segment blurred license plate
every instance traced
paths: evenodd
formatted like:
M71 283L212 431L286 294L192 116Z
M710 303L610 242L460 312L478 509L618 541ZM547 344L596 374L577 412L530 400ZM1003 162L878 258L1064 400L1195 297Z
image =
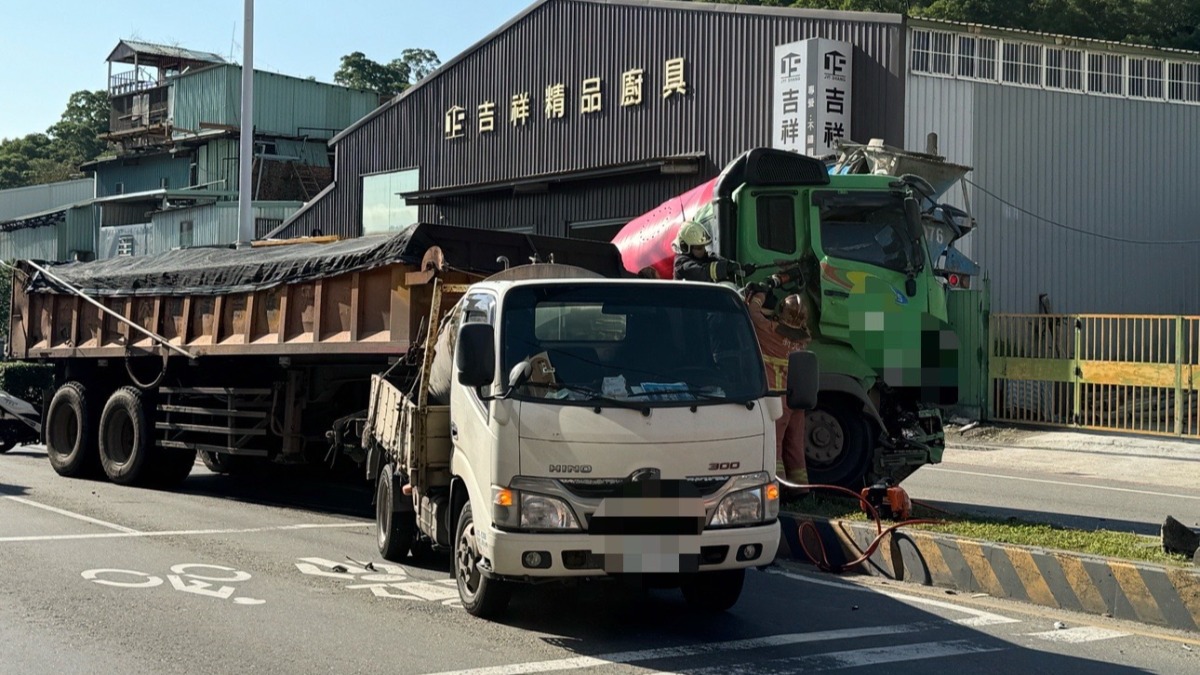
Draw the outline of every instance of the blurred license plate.
M609 573L669 573L694 572L699 569L699 536L609 536L600 537L605 571Z

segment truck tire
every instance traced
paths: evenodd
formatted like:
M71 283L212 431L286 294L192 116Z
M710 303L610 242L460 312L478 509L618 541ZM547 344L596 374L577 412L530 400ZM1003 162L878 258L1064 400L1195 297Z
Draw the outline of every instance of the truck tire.
M168 488L176 487L188 477L195 465L197 451L174 448L155 447L151 452L152 474L150 481L155 487Z
M464 505L459 517L455 540L454 559L454 572L461 602L465 610L474 616L483 618L495 616L506 608L511 598L512 590L511 583L484 577L479 570L479 563L482 559L475 533L471 504Z
M105 473L114 483L125 485L143 485L154 482L155 474L152 457L153 435L142 392L134 387L125 386L116 390L109 398L103 410L100 420L98 437L101 463Z
M726 611L737 603L744 585L745 569L735 569L695 573L685 576L681 582L681 590L686 601L692 607L708 611Z
M53 468L59 475L67 477L84 477L97 475L100 467L100 461L96 448L86 388L80 382L70 381L59 387L52 398L46 414L45 433L47 454Z
M821 397L816 408L806 414L806 465L811 483L836 485L850 489L860 489L869 470L872 456L870 429L870 424L861 411L861 404L847 397Z
M416 535L416 524L415 513L411 510L397 511L396 506L396 485L392 465L386 464L381 470L377 480L376 503L376 517L377 543L380 554L385 559L396 562L401 561L408 556Z

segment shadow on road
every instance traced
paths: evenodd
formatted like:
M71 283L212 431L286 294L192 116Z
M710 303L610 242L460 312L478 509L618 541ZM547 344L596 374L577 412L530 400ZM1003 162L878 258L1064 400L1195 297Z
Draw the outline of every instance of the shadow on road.
M28 488L24 486L7 484L0 477L0 496L20 496L28 494Z
M1053 653L1062 645L1028 635L1054 630L1053 626L1018 620L990 629L999 635L955 622L980 618L950 610L941 616L872 590L838 590L816 582L811 584L778 575L751 571L740 603L727 613L703 612L690 607L677 589L643 589L625 582L583 582L565 590L561 585L520 587L501 622L515 628L546 634L539 639L548 644L584 656L673 672L718 674L732 672L791 673L879 665L894 673L973 672L1070 673L1116 674L1152 672L1105 661Z
M223 475L211 473L198 465L184 482L170 491L175 493L197 495L269 506L282 507L327 515L331 514L374 519L374 508L372 504L373 488L367 483L340 482L281 469L262 472L251 475Z

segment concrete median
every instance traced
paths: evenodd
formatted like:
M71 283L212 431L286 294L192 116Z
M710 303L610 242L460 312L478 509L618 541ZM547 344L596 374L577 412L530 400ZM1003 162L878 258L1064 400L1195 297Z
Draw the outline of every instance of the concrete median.
M1193 569L1121 560L1034 547L1001 544L938 533L903 528L886 536L870 558L847 571L956 590L965 593L984 593L1050 607L1103 615L1181 630L1200 632L1200 573ZM830 563L839 567L862 556L878 532L873 523L831 519L786 512L780 516L784 534L778 556L803 561L810 561L800 542L799 530L803 521L813 522ZM808 546L815 551L815 541Z

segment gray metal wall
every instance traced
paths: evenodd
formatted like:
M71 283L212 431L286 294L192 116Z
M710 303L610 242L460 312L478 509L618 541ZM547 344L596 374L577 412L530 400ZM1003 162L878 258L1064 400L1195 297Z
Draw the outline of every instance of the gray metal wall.
M1037 312L1039 294L1049 293L1053 312L1154 313L1197 314L1200 304L1200 191L1196 185L1200 172L1200 106L1086 95L917 75L911 75L908 82L905 144L908 149L924 150L926 132L938 132L940 152L950 160L975 167L967 178L1012 205L1004 204L972 187L968 196L979 225L963 250L981 263L992 280L992 312ZM1162 241L1192 240L1189 244L1134 244L1104 238ZM1021 210L1089 233L1076 233L1036 219Z
M94 196L95 181L91 178L31 186L0 191L0 221L50 210L60 206L86 201Z
M358 235L361 225L361 174L421 167L421 189L465 185L607 166L691 152L706 152L707 170L683 186L696 185L746 149L771 144L772 49L776 45L815 36L838 39L856 44L853 124L858 137L880 136L900 143L903 135L902 23L898 15L832 13L771 8L658 1L546 0L412 90L339 140L335 173L336 188L296 218L280 236L304 235L319 227L325 234ZM598 180L573 191L581 194L521 198L508 208L518 220L538 219L542 233L564 234L567 203L586 205L587 219L633 215L674 195L681 181L665 178L644 184L635 207L625 186ZM444 113L456 104L472 111L486 100L497 103L496 132L449 141L443 138ZM421 219L473 226L494 226L498 218L493 199L475 206L421 207ZM662 98L664 62L675 57L685 57L688 96ZM634 67L645 69L644 105L620 107L621 73ZM603 112L580 116L578 109L581 82L588 77L603 77ZM545 86L561 82L567 86L567 115L563 120L546 120L543 111ZM509 124L509 98L524 91L531 94L531 118L524 128Z

